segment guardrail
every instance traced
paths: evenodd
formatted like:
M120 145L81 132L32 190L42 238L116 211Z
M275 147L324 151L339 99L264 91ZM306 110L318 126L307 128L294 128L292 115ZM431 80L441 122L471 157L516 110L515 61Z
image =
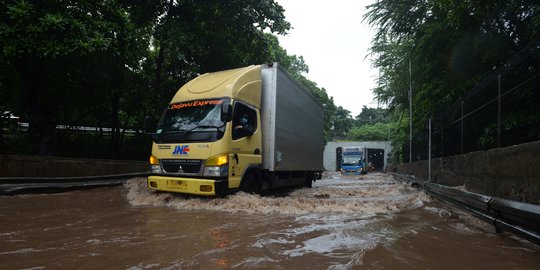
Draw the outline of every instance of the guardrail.
M146 172L140 172L138 173L120 174L96 176L74 177L0 177L0 195L13 195L27 193L52 193L78 189L82 189L120 185L129 179L135 177L145 177L149 174Z
M410 177L405 177L405 181L423 189L435 197L449 202L470 212L480 218L491 223L495 226L497 232L510 231L540 245L540 205L531 204L482 195L430 182L426 182ZM400 181L403 176L396 178Z

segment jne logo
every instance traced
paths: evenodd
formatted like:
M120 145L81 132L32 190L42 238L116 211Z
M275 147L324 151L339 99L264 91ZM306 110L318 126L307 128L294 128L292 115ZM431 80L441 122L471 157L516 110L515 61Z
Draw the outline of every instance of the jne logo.
M180 146L176 145L178 146L175 146L174 151L173 150L172 155L187 155L189 151L190 150L188 145L184 145Z

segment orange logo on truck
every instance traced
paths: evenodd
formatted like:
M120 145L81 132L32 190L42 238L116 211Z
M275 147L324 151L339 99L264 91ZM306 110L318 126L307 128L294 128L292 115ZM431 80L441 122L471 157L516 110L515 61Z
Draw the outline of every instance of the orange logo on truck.
M170 108L171 110L187 108L191 107L195 107L211 105L218 105L223 103L223 100L205 100L201 101L196 101L180 103L172 104L171 103Z

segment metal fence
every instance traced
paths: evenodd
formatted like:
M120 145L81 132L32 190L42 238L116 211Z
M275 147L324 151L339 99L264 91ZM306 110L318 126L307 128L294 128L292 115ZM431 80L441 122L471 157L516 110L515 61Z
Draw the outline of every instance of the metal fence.
M151 144L152 140L150 135L146 134L141 130L129 129L121 129L120 132L125 132L121 142L116 149L113 149L111 135L112 129L104 127L81 126L69 125L57 125L54 138L50 141L50 145L52 152L47 155L63 157L86 158L121 159L126 160L146 160L151 149ZM0 125L1 130L0 135L0 154L13 155L33 155L37 154L30 134L28 131L28 123L24 122L19 122L18 119L12 119L8 122L4 122L4 125Z
M443 157L502 147L540 140L540 49L531 50L527 49L517 54L509 60L507 64L496 70L464 95L461 99L446 110L439 113L431 119L431 157ZM427 159L429 154L429 128L418 131L413 139L413 161ZM404 154L404 163L409 161L409 149L408 144L403 146Z

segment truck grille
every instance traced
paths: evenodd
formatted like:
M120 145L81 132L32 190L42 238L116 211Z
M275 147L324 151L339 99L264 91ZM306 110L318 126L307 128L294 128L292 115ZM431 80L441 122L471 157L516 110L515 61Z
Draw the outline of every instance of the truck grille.
M185 159L166 159L161 161L162 169L163 167L164 172L169 173L181 173L192 174L199 173L201 168L201 164L202 162L201 160Z

